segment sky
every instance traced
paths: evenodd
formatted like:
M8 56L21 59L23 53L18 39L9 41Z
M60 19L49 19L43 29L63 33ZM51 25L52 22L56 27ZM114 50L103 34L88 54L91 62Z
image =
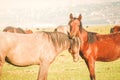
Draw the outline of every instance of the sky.
M47 14L47 9L51 9L51 11L57 12L53 10L55 10L60 8L63 8L64 9L72 6L81 5L93 4L107 2L120 1L118 0L0 0L0 26L6 26L10 25L17 26L31 26L36 25L34 26L39 26L43 24L50 25L50 23L47 23L51 21L49 18L51 18L51 15ZM33 17L41 17L40 14L44 16L46 20L43 19L43 23L41 19L40 25L39 23L38 25L38 21L33 19L38 19ZM41 10L41 13L36 11L34 13L34 10ZM59 23L62 24L66 24L64 23ZM59 16L57 16L57 17L61 17ZM53 24L52 21L51 24ZM56 17L56 13L55 15ZM48 17L48 21L47 19ZM63 17L62 19L64 19ZM44 15L45 14L47 15ZM31 20L32 19L34 20ZM25 24L27 25L24 25Z
M29 8L34 7L32 8L43 7L48 7L63 6L68 6L80 4L82 5L94 3L110 2L115 1L120 1L118 0L0 0L0 5L1 7L0 8L10 9L13 8Z

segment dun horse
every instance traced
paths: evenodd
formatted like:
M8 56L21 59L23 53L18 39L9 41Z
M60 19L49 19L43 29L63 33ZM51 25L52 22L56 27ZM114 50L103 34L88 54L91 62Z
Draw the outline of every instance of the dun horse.
M113 26L115 27L111 28L110 33L115 33L120 31L120 26Z
M73 17L72 13L71 15L70 13L70 23L69 21L70 29L70 37L72 37L76 36L80 38L81 42L80 51L80 55L85 61L87 65L88 69L90 73L90 76L91 80L96 80L95 75L95 61L100 61L107 62L117 60L119 57L120 59L120 33L107 34L103 35L91 32L89 32L84 29L83 29L81 20L82 16L80 14L78 18Z
M38 34L37 33L31 34L20 34L14 33L0 32L0 73L2 68L2 67L5 62L6 61L11 64L15 65L16 66L20 66L22 67L32 65L40 65L39 73L38 75L38 79L36 80L47 80L47 75L49 66L54 60L57 55L62 51L68 49L72 56L74 61L77 61L79 57L79 52L80 42L79 38L69 39L70 38L66 35L62 33L56 32L42 32Z

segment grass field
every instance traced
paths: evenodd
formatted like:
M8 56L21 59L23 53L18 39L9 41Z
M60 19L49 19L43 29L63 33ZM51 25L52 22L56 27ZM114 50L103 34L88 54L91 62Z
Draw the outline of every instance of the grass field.
M65 51L63 52L57 56L55 60L51 65L49 69L48 76L48 80L90 80L89 75L88 69L87 69L86 65L82 59L80 58L79 62L75 63L73 62L72 57L68 52L69 51ZM1 80L36 80L37 78L39 66L20 67L13 66L9 64L5 63L4 67L3 67ZM120 59L112 62L96 62L96 66L95 70L96 74L96 79L99 80L120 80ZM109 33L110 27L111 26L105 26L101 27L100 26L96 27L92 27L84 28L90 31L95 31L102 34L106 34Z

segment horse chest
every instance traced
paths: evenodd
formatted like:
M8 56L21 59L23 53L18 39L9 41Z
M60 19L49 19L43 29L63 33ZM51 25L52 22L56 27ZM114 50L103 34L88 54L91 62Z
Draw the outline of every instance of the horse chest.
M91 44L87 44L89 45L84 45L81 49L81 53L83 58L87 59L91 56L95 57L96 56L95 52L97 51L97 48Z

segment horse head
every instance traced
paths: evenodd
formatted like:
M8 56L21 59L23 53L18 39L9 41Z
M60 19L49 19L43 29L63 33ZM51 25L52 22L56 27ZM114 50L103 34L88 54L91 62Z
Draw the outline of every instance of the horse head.
M69 33L70 37L78 36L78 32L82 30L82 25L81 21L82 17L81 14L77 17L79 18L73 17L72 12L70 15L69 27L70 25L70 35Z
M68 50L71 54L73 58L73 61L76 62L79 60L79 55L80 43L80 39L77 37L73 37L75 38L70 39L70 48Z

